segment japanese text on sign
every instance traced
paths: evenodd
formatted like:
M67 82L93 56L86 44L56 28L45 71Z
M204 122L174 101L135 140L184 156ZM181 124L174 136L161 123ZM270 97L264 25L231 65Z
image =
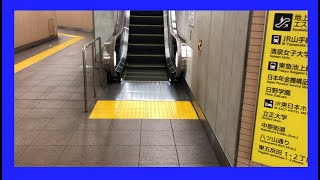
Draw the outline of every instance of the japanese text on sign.
M253 142L251 160L269 166L308 166L308 136L308 117L307 99L308 79L308 16L307 11L269 11L267 19L266 32L264 44L264 51L262 63L258 98Z

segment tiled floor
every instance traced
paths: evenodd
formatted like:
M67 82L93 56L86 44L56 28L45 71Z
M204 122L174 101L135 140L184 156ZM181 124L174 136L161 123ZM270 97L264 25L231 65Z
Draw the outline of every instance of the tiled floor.
M121 120L89 120L88 117L97 99L142 100L189 100L186 91L182 85L171 85L167 83L145 83L139 82L107 85L104 89L97 86L97 98L93 98L92 79L92 67L89 62L88 74L89 112L84 114L82 62L81 47L92 38L90 33L62 30L58 30L63 33L84 36L84 39L49 57L15 74L15 166L170 166L182 166L220 166L199 120L143 120L139 119ZM28 58L31 53L46 49L47 43L24 52ZM20 62L24 54L17 54L15 62Z

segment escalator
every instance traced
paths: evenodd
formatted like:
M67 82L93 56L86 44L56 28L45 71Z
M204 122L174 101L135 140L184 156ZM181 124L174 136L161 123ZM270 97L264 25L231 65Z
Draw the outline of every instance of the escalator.
M130 11L130 19L129 32L128 49L126 63L126 68L124 72L123 79L126 80L151 81L168 81L166 66L164 42L163 12L164 11Z
M118 13L118 18L113 36L105 43L103 57L104 68L108 74L107 78L109 83L118 83L123 80L132 81L168 81L172 83L179 82L182 76L181 75L185 69L186 55L185 44L181 39L177 33L175 15L175 11L127 11Z

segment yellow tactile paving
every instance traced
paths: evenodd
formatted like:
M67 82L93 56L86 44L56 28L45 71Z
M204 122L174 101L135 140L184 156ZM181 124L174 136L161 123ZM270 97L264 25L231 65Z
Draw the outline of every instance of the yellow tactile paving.
M112 109L116 109L120 108L120 106L121 102L119 101L98 101L95 106L94 108L97 109L106 109L104 108Z
M89 119L117 119L118 114L119 110L117 109L98 109L94 108L89 117Z
M198 117L190 101L126 101L98 100L93 110L90 115L89 119L180 119L197 120Z
M145 119L145 109L136 109L138 108L132 109L122 109L122 107L119 111L117 118L118 119Z
M171 109L151 109L153 110L148 110L146 111L146 115L145 119L175 119L174 116L170 110Z
M145 101L121 101L121 109L132 109L130 108L135 109L145 109Z
M146 108L147 109L170 109L171 107L171 102L169 101L147 101L145 102Z
M14 73L16 73L36 63L53 54L63 49L84 38L85 37L66 34L59 33L58 35L72 37L72 38L66 41L51 48L33 56L29 58L22 61L23 62L17 63L14 67Z
M173 119L198 119L198 117L196 113L194 112L190 112L190 111L188 112L180 110L178 111L172 112L173 116L172 120Z

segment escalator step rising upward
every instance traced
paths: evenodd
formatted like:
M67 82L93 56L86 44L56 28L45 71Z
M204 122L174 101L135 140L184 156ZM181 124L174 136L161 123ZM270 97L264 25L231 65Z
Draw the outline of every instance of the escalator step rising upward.
M126 70L124 74L124 80L154 81L167 81L168 77L166 71L165 55L164 38L163 13L162 11L130 11L129 39L128 44L128 52L126 62Z

